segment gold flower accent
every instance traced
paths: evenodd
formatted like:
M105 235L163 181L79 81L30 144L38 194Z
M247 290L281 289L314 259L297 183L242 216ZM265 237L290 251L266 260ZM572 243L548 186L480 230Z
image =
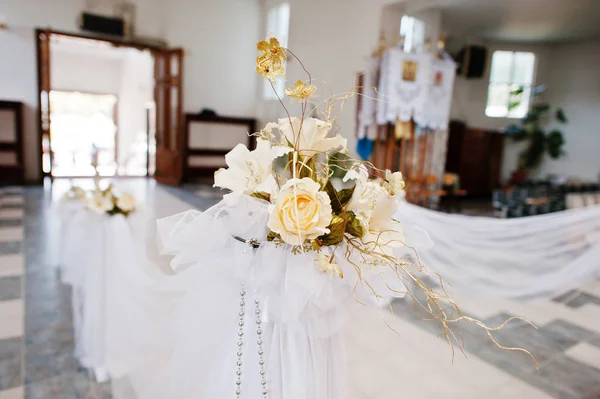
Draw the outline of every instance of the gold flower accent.
M291 88L285 88L285 94L290 97L297 99L301 101L306 101L306 99L310 97L316 90L316 86L311 84L307 86L304 81L298 80L295 84L293 89Z
M283 76L285 73L285 68L282 66L276 66L278 67L272 65L267 62L260 62L260 56L257 60L256 70L258 74L268 79L273 83L279 76Z
M285 73L285 69L283 65L286 59L285 49L281 47L279 41L274 37L269 39L269 41L261 41L257 43L257 49L264 53L256 58L256 70L259 75L263 76L272 81L276 80L277 76L281 76Z

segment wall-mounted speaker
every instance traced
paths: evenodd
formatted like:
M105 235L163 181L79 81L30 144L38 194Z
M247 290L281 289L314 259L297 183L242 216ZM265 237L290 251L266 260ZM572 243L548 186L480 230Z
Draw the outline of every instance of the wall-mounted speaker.
M488 49L479 45L467 45L461 49L455 59L457 66L457 75L462 76L468 79L473 79L482 78L485 72Z
M84 12L80 16L80 28L83 30L96 33L121 37L125 37L126 28L125 21L120 18L110 17L92 14Z

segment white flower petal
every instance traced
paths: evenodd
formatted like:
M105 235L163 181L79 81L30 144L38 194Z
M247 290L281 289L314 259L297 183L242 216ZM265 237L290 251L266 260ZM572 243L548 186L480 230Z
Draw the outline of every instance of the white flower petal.
M215 172L215 179L214 186L229 189L237 193L241 193L250 194L259 190L257 188L266 181L270 181L266 185L269 189L269 193L274 190L270 182L273 178L272 163L275 158L289 152L289 148L285 149L278 146L272 147L270 141L259 139L255 150L251 151L243 144L239 144L231 151L226 156L227 170L222 168Z
M367 168L364 164L360 163L355 165L347 172L343 178L343 182L347 182L349 180L356 180L358 184L358 182L366 182L369 176L369 172Z
M332 128L331 122L324 121L314 118L306 118L302 121L294 117L290 119L280 119L278 125L280 131L284 139L282 143L286 144L290 143L297 149L301 156L311 156L337 148L346 149L347 142L344 138L338 135L337 136L328 138L327 136Z

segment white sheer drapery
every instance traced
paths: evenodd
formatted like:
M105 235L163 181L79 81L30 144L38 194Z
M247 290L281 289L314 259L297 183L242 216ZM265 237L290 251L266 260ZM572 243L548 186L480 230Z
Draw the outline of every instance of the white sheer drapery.
M177 273L163 280L164 290L179 293L161 327L148 332L152 337L152 349L162 355L142 362L130 372L126 379L131 390L123 397L148 399L171 398L190 399L194 398L217 399L235 397L241 282L245 287L248 307L244 330L243 357L243 372L241 378L242 399L262 398L256 328L253 318L253 299L257 298L263 315L262 322L269 399L327 399L348 397L345 352L341 331L347 317L346 308L358 276L351 265L343 261L344 249L336 252L336 260L344 269L344 279L318 272L314 262L315 253L292 254L290 246L266 242L267 233L268 203L246 196L229 196L205 213L191 211L158 220L158 230L163 251L174 256L171 265ZM392 296L378 272L370 275L366 269L364 276L383 295ZM262 242L256 250L237 240L233 236ZM369 298L359 285L356 295ZM395 289L402 289L399 282Z
M452 284L454 291L477 297L519 298L523 299L548 298L577 287L592 279L600 277L600 206L514 219L502 219L448 214L430 210L403 202L395 218L406 224L417 224L428 232L434 244L430 249L419 253L422 262Z
M148 252L148 237L153 235L149 214L139 211L129 217L97 215L80 208L71 219L65 239L67 247L62 257L65 280L74 286L73 302L78 356L87 367L106 370L113 379L114 397L120 399L204 398L217 399L235 396L240 290L243 280L248 294L242 382L243 399L261 397L255 325L252 318L254 297L258 298L263 312L264 345L270 399L326 399L347 397L345 350L340 333L346 319L346 309L357 275L342 258L336 259L344 269L345 279L331 277L316 271L311 254L292 255L287 247L265 243L255 250L231 237L236 236L265 242L266 237L267 203L247 196L229 196L207 212L190 211L159 220L158 229L162 251L172 256L173 275L158 272L166 258ZM402 202L397 217L407 229L407 244L418 248L421 261L453 283L454 290L474 295L513 298L546 297L570 289L598 275L600 268L600 206L522 219L505 220L444 214ZM386 295L380 275L365 275L381 294ZM436 245L427 249L429 242L425 229ZM359 287L358 296L369 298Z
M72 286L72 301L75 355L83 366L94 372L96 379L101 381L122 375L138 361L139 353L148 349L145 330L150 325L154 326L161 319L151 312L161 310L160 302L153 300L155 279L159 275L156 263L149 260L147 250L151 248L148 239L154 230L153 214L140 209L126 217L122 215L111 216L92 212L83 206L72 203L59 203L54 210L61 221L61 242L57 243L61 249L57 259L60 265L62 282Z

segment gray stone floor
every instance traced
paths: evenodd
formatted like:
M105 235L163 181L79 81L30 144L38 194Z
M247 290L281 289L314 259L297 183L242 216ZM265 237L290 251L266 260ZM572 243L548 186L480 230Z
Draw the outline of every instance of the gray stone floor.
M73 357L73 337L69 288L61 283L57 267L48 263L44 237L51 233L45 213L49 202L48 194L41 188L0 189L0 399L47 399L110 398L110 384L94 384ZM570 292L544 304L549 310L539 311L552 313L552 309L561 309L555 314L546 314L537 321L538 331L518 322L495 334L502 345L524 346L535 354L541 369L537 372L528 358L512 352L500 351L491 344L484 334L467 325L462 327L466 352L475 356L555 398L576 399L600 399L600 359L592 356L600 351L600 321L592 318L600 307L600 290L584 289ZM199 209L206 209L219 201L223 193L206 185L189 185L181 189L167 188L168 192ZM395 314L433 335L440 333L436 327L420 318L407 301L396 301L393 305ZM485 323L496 324L523 309L513 311L508 306L493 312L485 318Z
M22 307L21 321L17 316L5 323L20 323L21 327L9 332L0 327L0 399L28 398L33 399L51 399L110 398L109 384L95 384L73 357L73 336L69 287L61 284L58 269L47 261L44 235L49 234L48 220L44 216L49 202L42 188L11 189L2 191L2 197L22 198L22 218L14 217L14 213L1 212L6 209L14 209L14 206L0 208L1 230L8 227L22 226L23 232L21 241L0 241L0 269L19 261L24 266L21 272L15 271L15 275L0 274L0 313L2 305L10 302Z

